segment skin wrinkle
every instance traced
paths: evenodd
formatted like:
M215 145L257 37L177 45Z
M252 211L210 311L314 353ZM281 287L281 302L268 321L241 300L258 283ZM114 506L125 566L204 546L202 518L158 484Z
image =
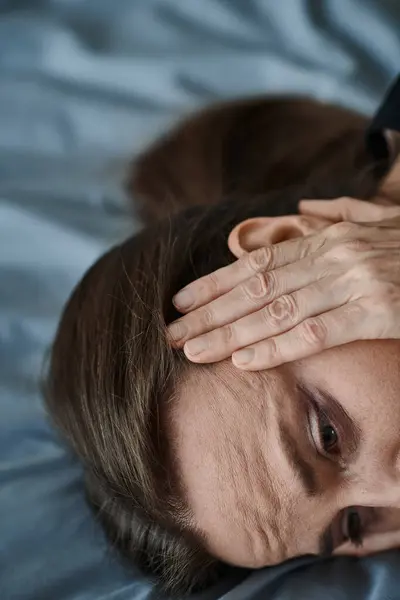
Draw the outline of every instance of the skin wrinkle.
M210 421L217 423L223 418L223 412L221 400L224 401L223 389L219 389L217 384L215 385L212 366L208 365L204 365L202 372L202 382L198 384L200 389L208 390L207 392L213 400L209 406L211 412ZM216 465L226 464L228 456L227 452L230 442L230 431L222 429L217 433L223 436L221 442L214 447L213 454ZM225 496L221 494L215 494L214 501L223 515L230 508ZM223 474L219 468L217 474L219 487L223 485ZM231 489L235 489L234 485Z
M251 541L252 555L255 564L262 563L262 558L266 548L271 548L277 538L278 533L278 529L276 525L276 520L269 515L267 520L261 510L254 510L255 506L258 507L258 503L254 503L254 499L265 494L265 488L270 486L270 482L268 476L268 472L266 469L264 453L262 449L262 445L255 451L255 455L249 469L251 469L253 474L253 479L252 492L250 498L253 501L252 506L246 508L248 512L252 516L250 520L251 525L248 529L248 534ZM278 508L278 501L274 506ZM253 492L259 488L257 493Z
M241 474L245 474L243 481L247 483L247 494L242 492L241 497L237 505L245 527L253 558L255 564L261 564L265 555L265 549L277 544L279 536L279 528L277 520L270 511L267 519L265 514L255 508L262 505L266 489L272 490L272 483L268 476L269 470L266 463L265 450L268 425L269 412L259 400L260 397L269 397L271 391L266 384L266 379L257 373L254 377L248 378L241 376L241 384L246 392L249 392L249 400L247 409L254 423L264 423L264 427L259 432L257 442L253 441L252 447L247 451L241 451L241 445L245 448L249 446L249 440L243 438L239 431L238 442L234 443L231 436L230 441L230 447L238 461L233 459L232 452L230 455L231 475L234 483L240 474L237 469L242 464ZM230 392L234 391L231 397L240 411L243 404L243 395L234 390L231 383L233 379L229 368L223 380ZM278 495L273 494L274 513L278 514L280 507ZM235 486L236 498L239 499L239 489Z
M253 469L254 477L260 489L258 494L259 502L252 501L252 509L255 513L256 528L253 538L253 547L257 548L255 564L262 565L267 549L273 550L279 547L282 536L282 523L286 523L286 517L284 513L284 504L281 497L279 488L274 480L270 475L271 471L268 461L268 451L269 429L276 418L278 413L276 405L271 401L276 392L272 378L259 373L260 389L262 397L268 399L268 420L265 427L260 429L259 445L254 448L256 460L252 462L251 467ZM264 510L266 490L270 493L271 502L268 513ZM264 405L260 402L260 412L266 411ZM258 538L257 532L262 533Z
M214 398L205 408L212 414L205 420L211 425L212 431L211 435L217 434L217 441L212 450L212 455L217 466L216 473L220 493L213 495L212 501L228 522L232 513L246 532L248 551L254 562L261 566L265 560L266 540L278 550L282 524L287 519L282 515L283 506L279 498L279 489L269 477L271 470L267 462L266 450L268 439L268 412L275 420L277 411L271 406L267 411L265 401L259 401L271 396L272 390L271 381L260 374L251 374L241 373L233 369L232 365L220 363L216 369L211 367L197 371L192 380L190 376L180 394L196 392L196 400L200 401L199 390L203 391L204 398ZM262 428L258 427L257 439L248 436L240 431L240 425L244 396L246 399L247 409L246 413L255 426L263 423ZM227 428L215 428L212 424L224 420L224 410L236 412L237 418L232 420ZM265 505L265 495L267 488L273 500L273 511L269 510L268 514L253 508ZM224 488L230 490L229 496L223 493ZM214 369L214 378L209 375Z
M258 488L255 484L262 480L266 472L265 457L262 450L265 440L257 439L258 443L248 439L241 430L234 426L227 437L226 455L230 469L230 474L234 482L244 474L252 497ZM221 370L219 378L226 388L228 401L232 403L232 409L240 413L242 410L244 394L248 393L249 400L247 404L247 411L254 424L259 423L265 424L263 431L267 432L268 424L268 416L264 406L257 402L258 397L266 393L259 374L251 378L238 374L240 378L240 385L235 388L232 377L231 368ZM251 498L247 498L245 502L242 498L241 505L246 508L244 512L245 519L254 521L254 503ZM255 478L256 473L260 479ZM252 441L252 447L248 448Z
M249 460L248 441L233 423L232 427L223 433L217 448L218 464L220 468L220 479L227 477L230 481L234 496L233 500L246 530L251 531L255 524L254 513L253 509L255 492L254 469L254 464ZM229 402L233 410L241 410L243 397L239 389L232 385L232 377L229 377L231 369L220 368L217 381L225 387L221 395L222 387L214 383L213 388L217 393L218 402L213 404L213 412L218 411L220 415L222 411L215 407L220 407L220 399L222 394L223 401ZM252 408L255 402L251 401L247 410L251 410L251 416L255 419L259 416L265 419L260 410L256 410L253 416ZM253 386L243 378L242 382L252 394L259 385ZM250 491L249 495L244 495L239 492L243 487ZM257 473L262 479L262 469ZM243 486L237 485L239 480ZM227 465L225 470L221 465ZM265 460L264 462L264 473L265 471Z
M258 490L258 494L250 497L251 504L248 508L253 514L253 531L251 535L254 561L255 565L262 566L265 559L265 555L268 550L273 551L279 547L282 533L282 524L283 505L280 501L278 490L269 476L270 470L266 462L265 450L261 450L256 453L257 460L251 464L255 483L254 486ZM265 496L267 488L271 495L271 504L267 513L262 508L265 504Z
M275 520L270 513L267 520L258 510L254 510L256 506L262 506L266 488L270 484L267 480L269 470L266 464L264 449L265 445L264 440L251 441L240 432L237 428L233 427L227 440L226 451L226 457L227 473L221 467L221 477L226 476L233 482L234 497L233 501L244 527L249 545L249 550L255 563L262 564L265 548L269 547L271 539L277 540L279 529ZM260 419L266 425L262 432L267 432L267 412L257 400L260 394L265 395L266 390L263 384L263 378L258 374L250 379L241 376L240 387L235 388L232 384L233 380L229 368L223 370L218 374L226 389L228 401L233 403L235 409L240 411L243 404L243 391L250 392L251 396L247 408L251 417L254 422ZM278 499L274 504L278 508ZM242 486L236 485L241 480Z
M227 562L255 568L280 562L297 555L320 552L322 535L343 508L359 503L368 506L378 506L381 501L392 507L391 498L396 499L393 476L383 472L390 457L395 462L400 441L394 422L400 423L400 411L397 400L400 383L399 342L364 342L333 350L280 368L258 373L239 372L227 361L211 365L192 376L189 368L185 393L180 395L180 401L197 426L193 433L200 430L201 449L204 454L200 460L191 436L179 449L180 464L189 492L188 502L192 506L196 524L202 530L208 551ZM349 462L345 471L335 461L320 457L309 434L307 412L313 404L302 398L301 385L316 392L320 406L333 417ZM279 437L279 429L288 431L300 445L301 451L310 463L320 494L308 495L300 479L297 458L292 466L286 456L285 448ZM382 398L397 399L383 415L373 400L378 390ZM370 424L385 424L384 430L390 443L399 443L386 451L382 440ZM187 433L187 422L178 409L175 426ZM193 457L196 464L206 463L210 469L193 472ZM371 364L379 374L379 379L371 379ZM382 496L383 484L393 495ZM381 517L381 526L385 527L384 512ZM356 421L353 428L348 419ZM359 410L365 404L369 409ZM363 492L366 481L369 487ZM192 413L194 398L196 406Z

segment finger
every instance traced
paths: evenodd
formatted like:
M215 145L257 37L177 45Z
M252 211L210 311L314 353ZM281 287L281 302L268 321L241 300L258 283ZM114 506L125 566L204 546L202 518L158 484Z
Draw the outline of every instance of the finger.
M302 200L299 204L299 209L302 214L309 215L315 215L323 217L335 222L344 221L362 222L367 221L380 220L393 214L393 207L387 207L364 201L346 197L342 197L334 200Z
M200 278L187 286L173 298L173 304L183 313L191 311L210 302L226 293L253 275L259 273L269 271L299 260L320 248L324 242L324 235L322 231L305 237L296 238L255 250L242 256L239 260L210 274Z
M177 347L181 347L187 341L229 324L257 311L281 296L302 288L309 285L322 276L316 269L312 257L307 257L297 262L295 268L290 264L270 272L256 274L246 280L224 295L197 309L171 324L168 329L173 341ZM212 338L207 338L202 342L207 341ZM193 350L196 345L192 343ZM200 341L195 343L199 346ZM218 352L223 350L219 347Z
M295 265L290 264L270 272L254 275L226 294L206 305L193 311L170 325L169 330L171 342L175 347L182 347L189 340L203 336L187 348L188 353L194 355L207 350L207 354L201 358L207 362L218 360L217 356L225 355L228 350L227 342L229 337L229 349L231 349L236 333L236 327L227 327L212 338L203 335L228 325L258 311L281 296L303 289L309 303L309 313L301 318L319 314L325 309L321 304L314 307L319 295L313 299L313 289L319 289L317 283L328 276L333 277L325 289L325 294L332 302L335 298L336 306L356 300L363 295L369 296L379 278L378 273L372 277L371 268L377 269L380 259L383 266L379 267L382 277L385 272L394 285L397 285L392 273L397 273L396 265L390 275L391 265L397 263L400 238L400 229L386 229L382 240L382 231L374 229L365 237L366 230L356 234L356 239L345 245L334 245L343 233L335 230L336 225L324 234L332 239L332 244L328 243L324 249L300 260ZM344 297L336 298L332 293L340 282L346 285ZM285 330L281 329L270 334L275 336ZM362 227L347 222L347 227ZM235 349L243 345L241 341L235 340L238 344ZM260 326L259 333L267 333ZM347 272L348 278L339 277ZM314 283L317 287L307 291ZM393 306L393 290L390 297ZM365 260L365 269L361 259ZM254 342L246 341L246 345ZM389 249L390 257L386 256ZM200 349L202 343L204 348Z
M366 537L362 545L357 547L350 542L343 544L333 551L333 555L363 556L384 551L395 548L400 548L400 531L396 530L383 533L372 534Z
M245 254L237 260L232 263L194 281L178 292L172 299L175 306L183 313L209 302L227 292L253 275L269 268L273 263L273 254L268 246Z
M318 353L329 348L362 339L375 339L374 320L366 319L368 312L361 301L355 301L315 317L308 318L289 331L271 339L260 342L233 354L232 358L233 364L243 370L256 371L274 367Z
M334 287L335 277L330 277L287 295L281 295L265 307L230 324L194 339L189 340L184 347L186 356L194 362L207 363L219 361L231 356L236 350L280 334L291 329L307 318L335 308L346 301L345 291ZM328 288L330 293L325 293Z

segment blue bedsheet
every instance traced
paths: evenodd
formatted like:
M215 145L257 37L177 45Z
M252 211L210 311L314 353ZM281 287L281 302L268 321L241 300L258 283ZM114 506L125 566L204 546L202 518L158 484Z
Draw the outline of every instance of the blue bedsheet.
M0 0L0 600L147 600L151 584L126 572L108 552L103 535L84 504L80 466L59 442L46 421L38 387L44 354L53 336L60 310L75 283L96 256L130 229L120 183L127 159L167 126L189 110L217 99L263 92L302 92L371 113L400 64L400 6L397 0L280 0ZM295 600L330 599L378 600L400 598L400 553L392 552L363 561L312 561L305 559L246 577L238 573L202 598Z

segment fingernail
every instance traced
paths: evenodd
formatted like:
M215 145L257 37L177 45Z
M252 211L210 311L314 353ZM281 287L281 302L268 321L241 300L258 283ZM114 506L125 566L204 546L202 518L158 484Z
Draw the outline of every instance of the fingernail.
M191 340L186 343L185 346L186 351L191 355L194 356L199 354L208 348L208 340L206 336L201 336L199 337Z
M174 305L178 308L188 309L193 303L194 302L194 298L192 292L188 289L185 288L179 292L174 296L172 300Z
M253 360L255 353L254 349L250 348L247 348L233 353L232 358L233 360L236 365L244 365L249 363Z
M168 326L168 331L170 335L173 339L174 341L178 341L185 337L187 334L188 330L186 325L179 321L178 321Z

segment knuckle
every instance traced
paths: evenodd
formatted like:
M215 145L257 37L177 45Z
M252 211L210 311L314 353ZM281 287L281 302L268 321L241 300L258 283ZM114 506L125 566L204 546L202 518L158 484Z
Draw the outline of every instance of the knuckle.
M266 291L265 294L265 300L270 303L278 294L279 287L277 278L275 272L268 272L263 274L264 282Z
M251 270L257 273L261 271L266 270L272 266L272 254L273 252L271 247L261 247L249 253L246 257L246 259Z
M304 236L301 240L301 245L299 251L299 259L307 257L308 261L313 264L319 258L320 254L319 250L325 249L325 246L329 245L330 240L327 240L325 233L326 229L316 232L311 235Z
M304 321L300 329L300 333L302 338L307 345L312 347L317 351L323 349L327 338L327 330L325 325L320 318L316 317L317 318L311 318Z
M261 273L257 273L257 274L251 277L242 284L242 290L246 298L252 302L266 296L268 291L266 279L265 275Z
M268 310L271 319L278 323L293 323L298 320L299 312L298 308L297 303L292 295L284 295L275 300L269 305Z
M207 277L204 283L204 287L206 288L207 295L216 296L219 294L220 287L218 278L214 272L211 272Z
M218 330L219 344L220 344L225 347L227 346L231 346L236 337L234 327L230 324L229 324L222 327Z
M279 364L282 358L282 354L280 349L275 339L270 337L267 344L263 348L263 359L265 362L265 364Z
M201 309L200 313L199 314L199 320L202 326L207 330L209 330L213 328L215 321L215 317L213 311L208 307Z

